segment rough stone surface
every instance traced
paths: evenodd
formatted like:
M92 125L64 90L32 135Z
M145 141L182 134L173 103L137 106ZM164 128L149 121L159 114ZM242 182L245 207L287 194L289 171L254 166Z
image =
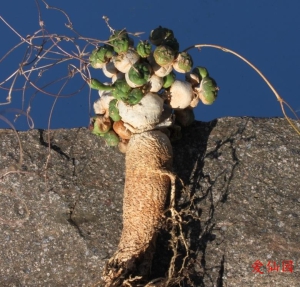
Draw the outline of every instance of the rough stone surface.
M223 118L207 123L197 122L183 130L182 140L173 143L174 155L174 170L186 185L189 195L178 194L178 208L185 208L189 203L191 213L200 217L200 222L191 218L184 228L191 251L189 270L194 286L281 286L300 286L300 181L299 176L300 154L300 138L284 119L232 118ZM122 197L124 181L124 156L115 148L108 148L102 139L93 135L85 128L67 130L63 129L49 131L37 130L18 133L23 149L22 166L18 165L20 154L18 139L12 130L0 130L0 286L99 286L101 271L106 261L116 250L122 226ZM258 260L263 264L262 274L253 272L252 264ZM282 271L284 259L293 263L293 272ZM270 272L267 266L268 262L279 264L279 270ZM155 254L155 262L159 263L164 253ZM164 246L167 250L168 243L161 239L157 246Z

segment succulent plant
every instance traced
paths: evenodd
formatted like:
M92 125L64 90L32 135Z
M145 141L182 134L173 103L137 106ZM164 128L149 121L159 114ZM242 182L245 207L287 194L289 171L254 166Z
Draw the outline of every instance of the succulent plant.
M216 100L218 91L219 90L217 86L217 84L213 78L207 76L207 77L202 78L199 87L195 87L194 89L199 97L203 104L209 105L213 103Z
M151 43L157 46L162 44L162 42L167 40L168 39L173 39L174 37L173 31L167 28L164 28L160 26L159 27L155 29L150 32L149 41L150 39Z
M139 133L156 128L163 128L174 125L174 113L183 127L193 120L192 109L201 101L205 104L212 104L217 96L218 89L216 83L210 76L206 68L198 66L192 70L193 62L192 57L186 52L179 52L179 44L172 30L160 26L150 32L149 40L142 41L134 48L133 43L126 30L115 30L109 39L107 44L95 49L90 56L91 65L98 68L102 67L104 74L112 79L112 84L104 84L95 79L87 80L91 88L99 90L100 99L94 103L95 113L116 122L122 122L122 125L134 133ZM177 80L173 68L176 72L185 73L186 80ZM93 133L103 136L105 134L97 127L92 126ZM165 118L164 113L167 108L171 111L170 117ZM157 47L152 51L151 43ZM108 136L116 139L116 135L112 134ZM165 97L160 97L161 92Z
M93 127L92 133L97 135L100 136L104 136L104 134L108 132L112 127L112 124L110 119L102 115L98 115L92 119L92 123L91 124Z
M188 73L186 73L185 76L186 81L192 84L193 87L197 86L198 84L199 86L200 80L198 75L191 72Z
M122 100L126 101L128 98L129 94L132 89L127 83L125 79L118 79L111 85L106 85L100 82L99 80L93 78L89 80L89 84L91 88L96 89L100 91L110 91L112 96L116 99L118 100Z
M157 47L156 48L154 51L153 56L157 64L161 66L166 66L172 64L173 60L174 62L175 54L176 54L173 49L168 46L164 45L161 45Z
M119 100L115 99L114 99L109 102L109 115L111 119L115 122L121 120L121 118L119 114L119 111L116 105L117 105L117 101Z
M216 99L217 98L218 88L216 83L214 79L210 77L208 72L206 68L205 67L197 66L197 67L193 69L192 73L195 77L199 79L198 83L199 83L197 86L193 87L194 90L203 104L209 105L213 103Z
M111 79L111 80L113 84L116 80L121 79L125 79L125 74L121 72L118 72L118 73L114 75Z
M154 58L153 54L151 54L147 59L150 64L155 75L159 76L160 77L164 77L170 73L172 72L173 68L172 64L167 65L165 66L161 66L157 64Z
M92 51L92 53L90 57L89 58L91 65L94 68L102 68L104 64L108 62L113 55L113 51L112 47L108 45L104 45Z
M124 102L130 105L135 105L139 103L143 97L144 95L142 91L143 90L137 89L139 88L136 88L132 89L129 93L128 97Z
M128 84L132 87L138 87L142 86L148 82L150 78L152 73L152 69L150 65L149 64L145 62L140 62L142 63L136 63L133 65L125 76L126 79Z
M148 57L151 53L151 51L152 47L150 43L146 40L147 41L142 41L137 45L136 49L139 55L143 58L144 58Z
M193 72L186 73L185 77L187 81L191 83L194 89L197 85L198 86L198 88L200 83L202 79L210 75L205 67L197 66L191 71Z
M201 79L209 76L209 74L206 68L204 67L199 66L195 67L192 71L192 74L196 75L199 79L199 84L201 80Z
M126 101L126 98L127 100L129 94L132 89L127 83L125 79L119 79L115 81L113 85L112 85L114 89L112 91L112 95L113 95L115 99L120 100Z
M129 48L130 40L128 34L126 30L115 30L113 34L109 37L109 41L113 48L116 53L118 53L118 54L127 52L128 48Z
M165 88L165 89L170 87L174 82L176 78L176 76L174 72L169 73L167 76L166 75L163 79L164 83L163 84L163 88Z
M112 83L106 85L95 79L86 80L91 88L99 90L100 98L94 104L94 110L97 115L93 118L89 129L95 134L104 138L108 146L117 146L121 152L126 153L126 181L124 191L124 226L118 249L115 254L109 261L103 277L106 286L124 285L132 275L135 285L146 281L136 271L140 267L134 258L143 257L145 251L152 242L158 228L157 224L163 213L170 190L170 183L174 188L174 182L176 178L171 171L172 159L172 148L170 142L181 138L181 128L190 125L195 119L193 109L201 101L205 104L210 104L216 99L218 89L215 81L209 75L206 68L199 66L192 70L193 61L190 55L186 52L179 53L179 43L171 30L160 26L151 31L149 39L152 44L156 46L153 53L151 45L148 41L141 41L134 49L133 42L125 30L113 30L108 23L108 18L104 16L107 26L113 33L104 46L93 51L90 57L91 66L103 69L104 74L111 79ZM180 73L185 73L186 80L177 80L174 70ZM150 209L151 216L142 216L141 210ZM153 198L153 189L160 192L158 197ZM193 47L199 47L203 45L195 45L185 50L186 51ZM146 264L146 268L152 264L151 260Z
M180 53L179 53L173 65L174 70L175 70L180 73L186 73L190 71L192 69L193 63L192 57L187 53L186 52L182 52Z

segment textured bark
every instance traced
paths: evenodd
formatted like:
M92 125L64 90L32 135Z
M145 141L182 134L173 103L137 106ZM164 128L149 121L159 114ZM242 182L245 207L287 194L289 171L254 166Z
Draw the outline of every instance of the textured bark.
M167 197L170 190L170 174L172 166L172 148L168 137L163 133L159 131L151 131L135 135L131 138L126 155L126 172L123 205L123 229L118 249L114 256L110 259L104 276L107 286L118 286L127 275L147 276L151 267L153 255L155 251L155 244L156 236L162 221ZM119 279L121 274L123 279Z

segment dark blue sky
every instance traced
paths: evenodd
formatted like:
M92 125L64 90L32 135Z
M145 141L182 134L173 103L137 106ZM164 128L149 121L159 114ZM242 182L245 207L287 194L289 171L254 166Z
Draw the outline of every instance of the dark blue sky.
M150 1L111 1L79 0L67 1L49 0L48 4L64 9L70 17L75 29L83 36L105 40L109 37L109 31L101 17L105 15L109 17L111 26L116 29L126 28L131 32L145 32L140 39L147 39L150 31L160 25L172 29L182 49L197 43L217 44L236 51L248 59L262 71L282 97L300 114L300 84L299 77L300 59L299 55L300 47L299 35L300 21L300 0L266 0L262 1L244 0L197 0L179 2L154 0ZM271 91L259 76L247 65L232 55L215 49L203 48L200 52L195 50L191 52L195 65L205 66L220 87L219 96L216 102L210 106L198 105L195 111L197 120L208 121L219 117L232 116L283 117L279 105ZM58 100L54 108L51 123L51 128L87 126L89 121L89 108L88 87L76 96ZM23 36L30 34L39 29L37 8L34 0L11 0L0 3L0 15ZM46 128L50 111L54 98L39 93L32 99L31 112L36 128ZM44 22L47 30L53 33L73 35L65 27L66 19L58 11L46 10L43 2L39 1ZM23 56L26 44L0 64L0 83L16 69ZM19 38L0 21L1 39L0 58L11 48L19 42ZM13 122L15 113L9 109L22 107L22 92L13 92L11 105L0 105L0 115L4 115ZM26 118L22 115L14 124L17 129L28 130ZM24 96L24 109L26 110L30 99L34 93L34 89L28 89ZM81 78L77 77L70 81L67 90L79 84ZM101 70L92 70L92 76L104 81ZM0 89L0 103L5 102L7 91ZM98 97L97 92L92 91L92 102ZM0 120L0 129L9 126ZM67 71L66 65L60 69ZM17 84L22 87L24 81Z

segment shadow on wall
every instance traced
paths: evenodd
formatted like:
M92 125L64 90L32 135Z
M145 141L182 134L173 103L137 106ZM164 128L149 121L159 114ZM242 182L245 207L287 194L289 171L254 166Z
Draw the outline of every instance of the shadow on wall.
M207 242L215 239L212 230L213 226L208 218L205 222L199 221L202 211L199 205L203 200L211 200L212 192L211 187L205 190L200 188L202 194L199 194L200 181L204 179L213 185L209 177L203 174L204 159L208 156L212 156L212 152L207 153L207 144L209 136L217 123L217 119L210 122L194 122L190 127L182 129L182 139L173 143L174 163L173 162L174 171L183 182L186 188L185 191L179 182L176 189L177 210L181 213L182 220L186 222L183 225L183 233L189 248L189 254L188 258L184 259L187 254L184 245L179 239L177 249L178 256L175 261L175 269L177 273L180 270L184 260L186 266L180 276L190 278L185 280L187 284L195 284L200 287L203 282L203 278L205 271L205 250ZM167 226L158 237L156 251L153 261L152 270L152 278L166 277L173 253L170 247L170 241L172 241L170 233L171 226ZM220 267L220 277L222 278L224 258L221 258ZM213 218L214 208L213 201L210 208L210 218ZM203 254L201 261L195 265L199 252ZM180 237L179 230L177 230L178 239Z
M240 124L231 128L229 133L219 128L217 132L213 132L218 123L217 119L210 122L195 122L189 127L184 129L182 139L173 143L174 163L174 171L183 182L185 188L177 181L176 210L180 213L182 221L182 234L178 228L171 224L167 224L166 228L161 232L157 242L156 254L153 261L152 272L153 278L165 277L168 272L168 268L176 246L177 256L175 262L175 273L178 278L183 278L184 286L207 286L208 282L218 287L224 287L223 279L225 259L225 253L221 252L214 262L214 270L211 269L212 262L206 262L208 256L207 251L209 245L223 246L224 236L224 231L219 227L215 218L216 211L222 209L222 205L227 202L235 172L240 163L236 149L238 139L244 137L245 132L249 119L246 119ZM176 243L171 235L175 228L177 238ZM245 141L252 140L255 135L243 138ZM185 238L185 244L181 239L181 236ZM188 245L188 254L184 244Z

